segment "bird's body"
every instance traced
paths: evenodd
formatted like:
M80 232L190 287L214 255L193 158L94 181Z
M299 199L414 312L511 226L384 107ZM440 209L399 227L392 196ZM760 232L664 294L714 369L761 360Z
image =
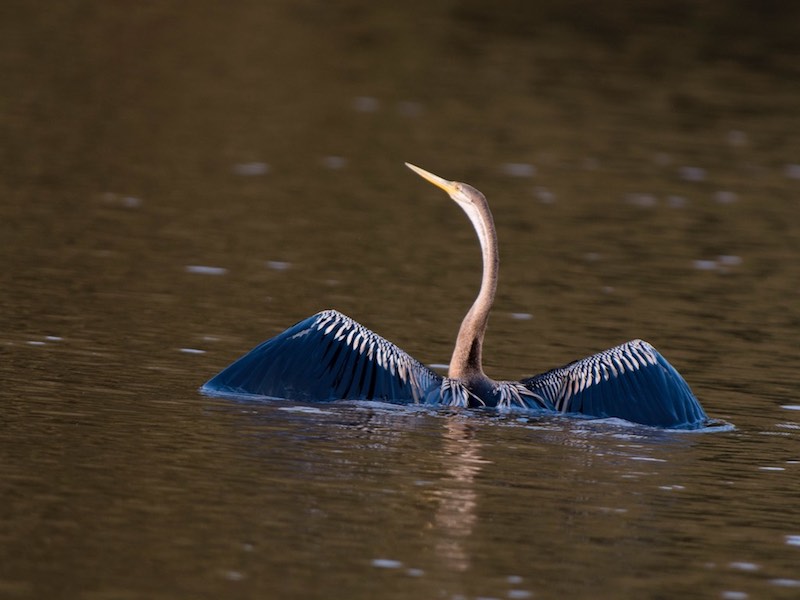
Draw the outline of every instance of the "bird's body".
M617 417L651 426L692 429L704 426L709 419L681 376L649 343L637 339L523 381L494 381L482 369L483 339L496 290L499 264L496 234L491 213L483 193L466 184L447 181L417 167L407 165L419 175L445 190L464 210L476 230L482 250L483 273L479 295L462 321L449 367L448 376L444 378L356 321L334 310L323 311L304 320L257 347L227 367L202 387L203 392L215 395L254 396L311 401L328 401L340 399L383 400L396 402L467 407L515 407L546 412L575 413L596 417Z

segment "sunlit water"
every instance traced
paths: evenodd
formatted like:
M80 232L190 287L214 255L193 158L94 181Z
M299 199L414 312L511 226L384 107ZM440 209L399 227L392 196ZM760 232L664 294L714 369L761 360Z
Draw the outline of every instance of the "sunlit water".
M3 85L0 253L0 596L11 598L726 598L796 598L800 593L800 377L797 366L800 331L800 114L792 19L776 19L766 41L732 25L752 16L721 7L691 17L718 27L687 28L676 20L645 28L586 9L587 19L546 5L534 15L513 1L496 13L468 1L454 7L429 3L412 11L355 3L348 9L289 3L224 8L200 4L189 13L166 4L130 12L100 2L91 10L20 8L2 40ZM685 376L710 416L734 424L704 433L658 431L619 422L537 417L515 412L432 410L371 403L242 403L202 397L196 388L250 347L322 308L338 308L430 365L446 365L460 320L479 286L479 253L474 234L460 209L401 166L406 160L478 187L489 197L500 236L501 281L485 349L487 373L499 379L526 376L639 336L653 343Z

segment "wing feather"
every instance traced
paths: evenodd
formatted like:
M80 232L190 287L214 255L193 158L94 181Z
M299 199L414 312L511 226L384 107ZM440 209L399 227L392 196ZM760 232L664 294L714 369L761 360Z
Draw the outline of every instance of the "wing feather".
M311 401L324 401L342 399L374 399L405 402L421 402L431 390L440 386L442 378L393 344L346 316L334 310L321 312L298 323L277 336L264 342L231 364L202 386L201 391L213 395L256 396Z
M708 421L706 414L683 378L653 346L641 340L634 340L616 347L522 381L527 388L551 402L559 410L566 413L577 413L598 417L617 417L630 421L658 427L691 429L701 427Z

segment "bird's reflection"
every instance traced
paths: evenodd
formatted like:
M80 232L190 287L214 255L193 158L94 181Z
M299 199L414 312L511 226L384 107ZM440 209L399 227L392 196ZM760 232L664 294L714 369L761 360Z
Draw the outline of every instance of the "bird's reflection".
M438 502L433 523L436 536L435 553L454 570L465 571L470 567L470 554L465 545L476 524L477 493L475 489L475 480L487 462L481 456L481 444L475 437L473 425L463 418L455 417L446 420L443 441L442 455L446 463L445 473L433 494Z

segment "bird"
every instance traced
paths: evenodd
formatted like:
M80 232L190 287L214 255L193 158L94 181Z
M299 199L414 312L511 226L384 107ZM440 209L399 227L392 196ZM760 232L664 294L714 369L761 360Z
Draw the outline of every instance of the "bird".
M498 237L489 205L484 194L469 184L447 180L410 163L404 164L416 174L446 192L465 212L475 230L481 249L483 268L479 293L460 325L446 378L439 374L381 336L333 308L316 313L252 349L202 385L201 392L206 395L241 398L268 398L313 402L343 400L373 400L407 404L472 408L523 409L534 413L620 419L641 425L669 429L699 429L710 423L706 413L682 376L650 343L637 339L519 381L495 381L485 374L482 363L484 338L497 287L499 266Z

